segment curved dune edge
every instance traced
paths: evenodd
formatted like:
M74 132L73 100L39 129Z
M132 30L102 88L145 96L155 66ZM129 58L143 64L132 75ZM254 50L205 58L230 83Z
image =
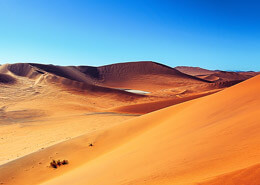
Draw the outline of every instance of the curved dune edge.
M123 123L102 133L85 136L59 144L37 153L32 154L16 161L0 167L0 179L6 184L36 184L57 176L43 185L61 184L98 184L192 184L215 176L251 166L258 163L260 159L260 153L259 149L260 143L259 113L260 89L257 85L260 81L260 76L258 76L215 94L187 102L148 114ZM70 165L55 171L46 167L50 155L54 155L58 152L57 157L70 160ZM35 165L33 170L25 171L24 169ZM88 147L89 142L93 142L95 147ZM43 160L42 165L36 165L39 160ZM70 172L64 174L65 170Z
M123 113L136 114L144 114L148 113L161 109L178 104L191 100L205 96L215 93L223 89L218 89L216 90L210 91L197 94L188 96L189 97L177 97L173 99L163 100L152 102L135 104L133 105L129 105L108 109L108 111L113 112Z
M16 82L15 78L14 78L11 76L7 74L0 74L0 84L14 84Z
M178 66L174 68L180 71L180 72L194 76L201 75L207 75L215 73L217 71L211 70L210 70L198 67L184 66Z
M260 164L256 164L258 165L255 165L242 169L226 174L221 175L216 177L211 180L203 181L205 182L198 183L198 185L221 185L225 184L232 185L236 185L243 184L258 185L260 181Z

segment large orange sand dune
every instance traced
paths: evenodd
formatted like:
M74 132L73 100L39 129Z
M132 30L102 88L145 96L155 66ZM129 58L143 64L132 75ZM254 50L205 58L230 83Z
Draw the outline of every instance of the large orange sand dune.
M244 184L255 185L260 184L256 180L259 176L258 164L260 160L260 139L259 135L260 131L259 123L260 105L260 96L259 91L260 75L251 79L212 95L184 103L151 113L125 122L104 132L92 137L93 147L88 149L87 143L83 144L84 138L72 141L52 147L51 151L59 149L58 153L63 153L63 150L71 152L66 155L71 164L65 168L54 170L43 167L49 176L54 173L57 177L44 183L44 185L75 184L92 184L90 185L100 184L192 184L196 183L229 185L240 181L235 178L230 178L234 173L236 177L242 176ZM36 166L36 170L32 169L28 176L23 175L24 179L20 177L16 180L16 184L23 184L27 178L33 179L34 176L39 182L43 179L48 179L44 173L36 173L41 168ZM44 153L47 158L48 156L44 150L31 156L44 158ZM79 159L83 163L79 166ZM20 174L26 174L26 172L20 172ZM21 164L18 159L17 164ZM82 154L87 151L85 155Z
M18 143L17 147L23 146L21 142L27 141L26 137L35 139L30 143L41 142L40 146L48 146L40 140L51 136L55 142L64 141L61 137L57 140L56 135L68 135L68 130L71 130L73 137L86 133L81 136L41 150L0 166L0 183L22 185L46 184L50 185L59 184L190 184L198 183L205 184L236 184L242 177L244 184L258 184L260 152L258 150L260 143L259 113L260 103L259 87L260 75L218 93L184 103L161 110L120 123L119 120L128 119L129 115L101 112L107 108L114 107L131 109L140 108L151 105L160 109L165 102L169 106L168 101L161 101L144 104L138 104L137 100L145 98L148 102L153 100L156 94L173 92L173 96L181 97L189 99L188 93L196 95L228 86L225 82L209 83L174 71L173 76L181 86L173 89L150 89L155 92L150 96L141 96L108 87L97 85L95 81L86 78L84 82L69 78L83 78L82 74L77 71L77 67L58 67L61 74L53 74L30 64L18 64L14 65L1 66L0 71L4 76L16 80L11 83L7 83L3 80L2 85L0 114L1 120L8 124L2 125L1 129L5 128L21 134L16 137L4 137L0 143L10 142L13 146L12 150L16 151L15 143ZM56 170L47 167L52 159L68 159L70 164ZM20 116L25 113L30 114L28 123L23 116L21 123ZM5 115L10 115L12 120L20 124L9 125L10 119ZM41 130L50 131L50 135L46 132L33 133L33 128L37 131ZM130 75L129 80L123 81L133 85ZM43 116L30 111L43 112ZM126 105L135 100L136 105ZM8 152L8 144L2 152ZM176 74L183 76L177 80ZM73 76L64 77L64 73ZM89 147L89 143L93 143L94 147ZM163 66L163 71L169 69ZM82 128L80 133L76 128ZM39 146L34 146L33 152ZM32 115L40 116L35 119ZM157 70L158 64L154 64ZM114 121L112 116L116 116ZM42 138L40 134L45 134Z
M258 164L260 160L260 128L259 124L260 104L260 85L260 75L254 78L232 87L216 94L168 108L125 122L123 126L118 131L127 134L132 134L137 131L145 125L150 125L145 129L116 147L116 148L72 171L46 183L43 185L74 184L170 184L191 184L206 181L212 178L222 178L219 184L223 185L233 183L229 176L223 177L224 174L234 172L238 170L245 169ZM259 169L253 173L247 173L240 177L247 180L244 184L256 185L260 183L255 181L259 176ZM111 131L111 134L117 134L116 131ZM248 175L252 175L254 177L248 178ZM239 182L235 178L234 181Z
M204 181L213 178L258 164L260 160L260 139L259 135L260 131L259 123L260 103L259 85L260 79L260 75L254 78L230 88L216 94L168 108L125 122L123 126L114 130L109 134L117 134L117 131L132 135L135 132L140 132L116 147L116 148L72 171L46 183L43 185L70 184L166 184L191 184ZM258 184L249 177L249 181L244 183L249 185ZM221 180L221 184L228 184L231 180L229 178ZM137 130L144 125L150 125L141 132ZM259 173L254 173L254 179L258 177ZM98 145L102 143L96 142L97 147L103 147ZM109 142L115 142L111 140Z

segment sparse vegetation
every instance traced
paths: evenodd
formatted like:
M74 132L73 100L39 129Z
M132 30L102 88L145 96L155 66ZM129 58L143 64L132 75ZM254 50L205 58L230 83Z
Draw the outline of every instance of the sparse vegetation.
M57 168L57 164L55 160L52 160L51 164L50 162L50 167L55 168Z
M57 162L58 167L59 166L61 166L61 161L59 159Z
M68 164L68 160L64 160L60 161L60 160L55 161L57 160L52 160L52 162L50 162L50 167L55 168L55 169L63 165L67 165Z
M91 143L88 145L91 147L94 145Z
M68 164L68 160L63 160L62 163L62 165L67 165Z

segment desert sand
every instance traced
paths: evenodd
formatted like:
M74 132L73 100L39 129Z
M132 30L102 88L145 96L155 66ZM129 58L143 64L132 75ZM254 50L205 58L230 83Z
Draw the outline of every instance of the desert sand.
M243 81L252 77L260 73L256 72L249 72L251 71L243 72L237 72L227 71L213 70L209 70L198 67L179 66L174 68L178 70L180 70L179 71L189 75L197 77L211 82L215 82L232 81Z
M254 78L218 93L205 97L158 111L126 122L119 127L113 128L110 132L111 135L121 135L123 131L127 135L133 135L114 148L100 156L61 176L44 183L44 185L61 184L83 184L87 183L94 184L192 184L196 183L207 184L236 184L242 177L245 184L259 184L259 167L260 153L259 122L258 118L260 97L258 91L260 90L258 84L260 80L260 75ZM101 147L105 144L96 140L96 148ZM115 138L110 138L108 142L113 142ZM228 178L233 175L237 178Z
M100 67L78 66L71 66L67 67L37 64L11 64L0 66L0 100L0 131L1 135L0 172L0 183L5 184L25 185L87 184L208 184L236 184L242 180L244 184L256 185L259 181L260 172L258 163L260 158L259 147L260 143L259 132L259 110L260 101L259 90L260 75L248 80L225 78L221 81L211 81L183 73L175 69L154 62L137 62L108 65ZM70 164L54 169L49 167L51 160L68 160ZM128 92L121 89L129 89L150 92L147 94L139 94ZM255 75L254 73L246 79ZM145 67L146 70L139 70Z

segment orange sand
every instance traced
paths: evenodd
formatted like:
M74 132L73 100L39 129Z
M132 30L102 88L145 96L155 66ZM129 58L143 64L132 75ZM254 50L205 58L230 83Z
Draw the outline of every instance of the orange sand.
M112 81L103 82L83 77L81 73L77 73L77 67L58 67L60 74L53 74L26 64L20 64L13 67L1 66L0 71L5 79L16 79L10 83L6 83L6 80L2 80L0 96L1 100L0 105L1 136L5 138L0 140L2 149L0 155L5 156L22 151L21 158L0 166L0 183L16 185L92 184L178 184L237 184L242 177L244 184L256 185L259 175L260 145L259 128L260 98L259 91L260 75L215 94L199 98L203 93L219 91L229 83L211 83L181 74L180 87L172 89L171 84L163 86L147 85L143 90L151 89L151 95L138 95L113 88ZM196 99L173 106L138 117L136 115L111 113L106 110L127 110L120 112L144 113L147 106L153 111L175 103L167 100L172 96L185 100ZM47 167L52 159L68 159L70 164L55 170ZM132 81L130 76L118 88L139 87L144 81L139 79ZM167 67L157 71L156 75L165 79L163 72L172 74ZM26 146L27 141L29 149L20 148ZM175 79L178 72L173 71ZM134 82L141 82L136 87ZM85 81L76 81L83 78ZM55 141L49 144L45 142ZM47 66L49 71L52 67ZM154 65L150 69L154 70ZM91 142L94 146L90 147Z
M259 122L260 104L260 96L259 91L260 75L254 78L218 93L152 113L126 122L120 128L116 128L109 133L112 135L131 134L131 137L113 149L75 169L61 176L47 182L43 185L74 184L156 184L191 184L203 181L210 178L242 169L258 164L260 159L260 139L259 135L260 131ZM253 176L252 178L242 177L249 180L244 184L256 184L255 180L258 176L258 173L248 173ZM230 184L228 179L222 178L221 184ZM97 147L102 147L105 143L96 141ZM113 142L120 138L113 138L106 142Z

